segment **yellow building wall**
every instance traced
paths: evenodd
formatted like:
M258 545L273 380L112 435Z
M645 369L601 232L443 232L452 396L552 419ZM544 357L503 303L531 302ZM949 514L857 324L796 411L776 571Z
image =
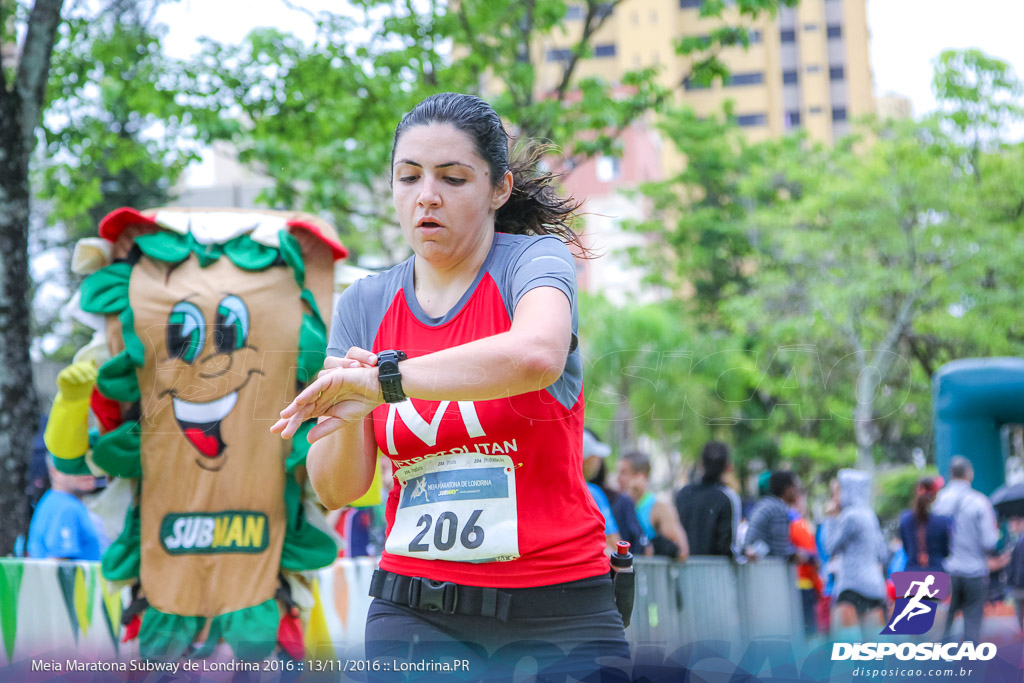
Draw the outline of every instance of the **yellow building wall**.
M869 63L866 0L804 0L795 8L794 27L796 38L797 64L788 67L799 71L799 103L786 105L782 73L787 66L783 64L779 17L764 16L746 24L751 31L759 31L762 39L746 48L725 48L720 55L732 74L763 73L762 84L726 87L718 83L707 89L684 90L681 83L690 71L691 59L677 55L674 47L681 37L706 35L719 24L734 25L742 21L736 9L727 9L722 19L700 19L698 8L681 8L678 0L628 0L620 5L595 35L592 45L615 45L615 56L586 58L576 67L575 78L599 76L615 85L626 71L654 65L660 66L659 82L676 91L677 102L691 105L701 116L720 111L724 100L732 99L737 116L764 114L764 124L744 127L744 133L752 140L783 136L787 132L786 111L799 111L800 125L811 139L831 144L835 133L845 131L849 125L841 121L833 122L833 107L846 108L848 120L874 111L873 83ZM532 52L538 72L538 95L551 92L561 79L562 64L547 60L549 50L569 47L580 34L583 22L579 19L566 19L564 31ZM827 34L828 24L841 24L842 36L841 64L844 70L845 102L834 102L832 94L844 86L830 80L830 66L837 66L838 44L831 44ZM677 165L667 158L668 167Z

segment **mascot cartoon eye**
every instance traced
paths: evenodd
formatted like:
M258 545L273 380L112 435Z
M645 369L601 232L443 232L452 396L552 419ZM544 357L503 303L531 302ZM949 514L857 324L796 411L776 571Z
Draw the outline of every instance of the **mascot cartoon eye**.
M247 343L249 328L249 314L246 306L240 298L234 295L227 295L219 304L214 326L213 339L217 352L228 353L244 348Z
M198 307L189 301L179 301L173 308L168 319L167 338L167 348L170 356L179 358L190 364L194 362L202 349L205 341L205 321L202 313Z

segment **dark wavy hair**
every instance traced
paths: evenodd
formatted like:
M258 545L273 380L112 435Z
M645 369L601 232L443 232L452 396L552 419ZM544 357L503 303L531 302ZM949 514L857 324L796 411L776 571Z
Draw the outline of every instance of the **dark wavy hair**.
M407 129L420 125L447 124L465 133L472 139L477 153L488 163L494 188L498 186L506 171L511 171L513 178L513 189L507 202L496 212L494 229L498 232L533 235L555 235L565 243L578 245L583 254L587 253L571 225L580 203L573 198L559 196L554 185L559 175L541 169L541 159L553 151L554 147L531 141L517 144L510 155L511 139L498 115L488 103L475 96L450 92L433 95L423 100L404 116L396 128L391 155L392 165L398 140Z

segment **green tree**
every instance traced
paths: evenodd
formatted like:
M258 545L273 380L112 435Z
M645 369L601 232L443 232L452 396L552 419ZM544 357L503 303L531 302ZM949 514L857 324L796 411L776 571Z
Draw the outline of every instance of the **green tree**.
M12 551L16 536L28 526L23 493L26 463L38 421L38 408L33 387L30 357L29 303L26 294L29 282L28 243L32 191L29 180L29 158L35 148L46 100L47 77L63 4L62 0L37 0L31 9L21 7L11 0L0 0L0 141L0 470L3 474L0 490L0 517L6 521L0 528L0 555ZM16 43L17 29L26 27L22 42ZM20 18L25 23L13 21L12 17Z
M711 340L733 351L736 366L717 378L693 376L689 381L728 381L744 399L731 405L731 414L707 415L708 424L733 418L732 438L739 460L757 458L769 466L783 460L828 471L855 463L870 469L877 458L906 458L914 446L930 446L930 375L943 363L963 355L1020 354L1020 323L1014 309L1024 286L1016 265L1024 194L1020 173L1023 149L1005 145L981 154L976 165L987 170L980 184L971 182L970 169L958 163L966 150L934 121L876 125L868 131L871 144L848 140L831 149L810 144L798 137L749 145L726 119L699 119L683 111L662 128L689 163L678 176L643 188L655 208L651 220L636 226L649 237L643 261L652 264L652 278L679 293L682 314L694 323L691 341L696 349Z
M933 81L933 87L943 119L949 122L970 150L969 163L976 179L981 180L979 157L985 142L998 144L1000 128L1024 118L1024 107L1021 103L1024 87L1008 63L976 49L944 50L936 60Z

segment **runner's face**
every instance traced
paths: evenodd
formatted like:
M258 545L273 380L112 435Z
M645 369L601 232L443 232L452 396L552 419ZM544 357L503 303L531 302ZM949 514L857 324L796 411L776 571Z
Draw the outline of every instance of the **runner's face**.
M476 151L471 136L447 124L431 124L411 127L402 134L396 145L392 178L394 203L403 232L417 256L440 267L452 267L479 250L489 247L494 230L494 213L507 199L511 186L511 177L508 173L496 190L488 164Z

